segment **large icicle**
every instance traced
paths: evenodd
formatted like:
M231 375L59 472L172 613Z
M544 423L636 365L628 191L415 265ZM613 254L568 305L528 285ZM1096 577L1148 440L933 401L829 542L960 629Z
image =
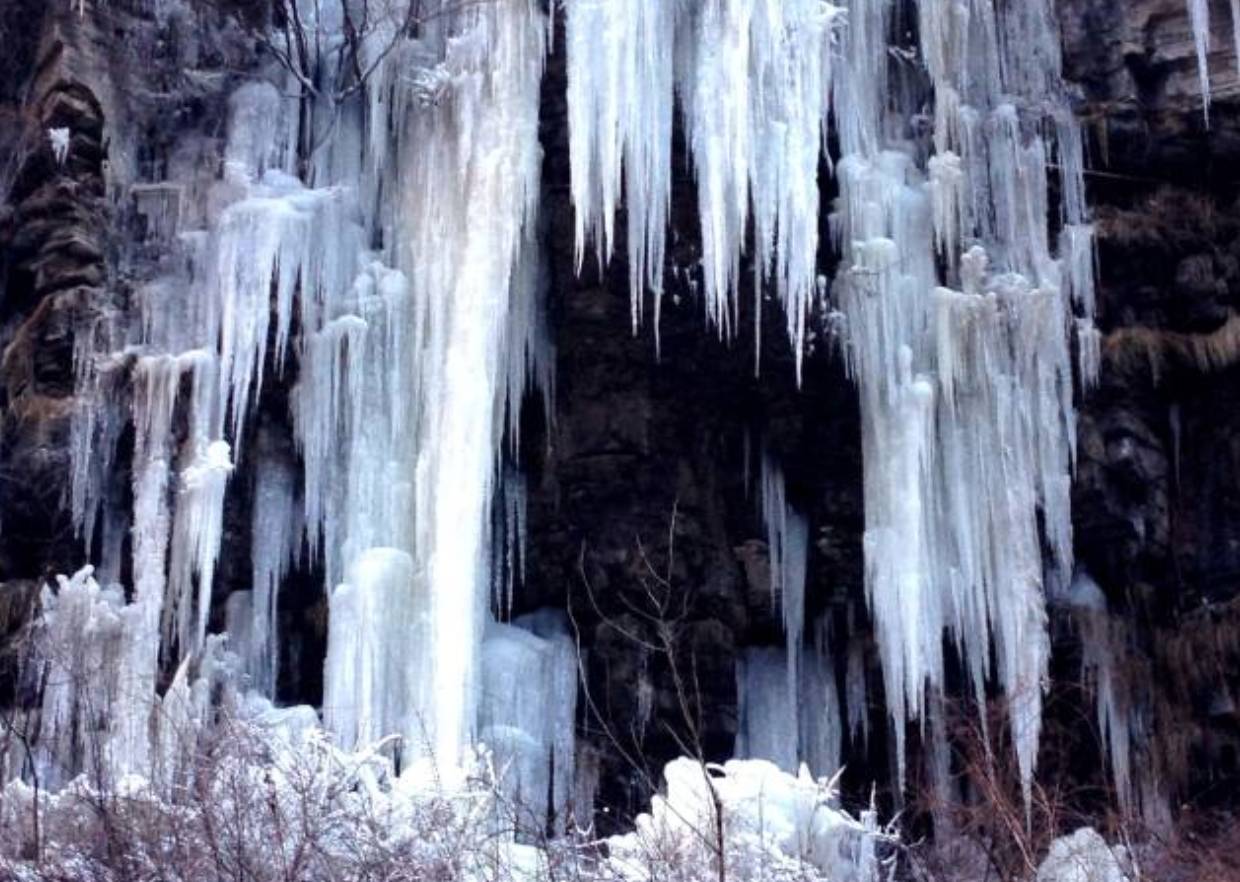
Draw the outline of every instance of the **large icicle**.
M274 696L278 673L279 643L278 596L282 582L292 563L299 536L299 520L296 509L296 476L292 465L277 452L266 434L260 434L259 454L251 522L252 598L251 638L250 651L243 659L254 689L268 697Z
M1198 70L1199 80L1202 96L1203 111L1208 125L1211 96L1211 86L1209 64L1209 54L1211 47L1210 0L1187 0L1188 12Z
M423 713L431 730L428 744L439 762L452 762L471 738L476 714L479 651L489 586L487 543L496 452L504 430L500 400L507 392L504 340L514 277L536 217L541 154L538 138L539 87L545 51L546 21L531 0L458 8L449 2L427 39L436 53L445 91L436 103L411 103L401 133L404 159L398 196L405 222L396 232L398 264L408 266L415 305L414 350L421 355L414 380L413 436L417 443L414 501L416 576L429 593L431 681Z
M572 195L576 211L576 255L579 270L589 243L593 242L600 265L611 258L615 243L614 222L623 187L627 212L627 235L633 327L636 332L644 307L644 290L648 287L654 297L656 331L664 270L664 254L670 195L673 106L673 71L676 4L635 0L582 0L567 4L567 59L569 70L568 93Z

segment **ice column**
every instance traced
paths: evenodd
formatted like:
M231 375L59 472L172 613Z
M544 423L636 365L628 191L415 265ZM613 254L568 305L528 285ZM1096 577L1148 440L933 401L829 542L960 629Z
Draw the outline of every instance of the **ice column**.
M483 697L479 707L479 736L493 749L507 794L517 810L517 821L527 833L542 834L549 821L563 829L574 790L575 724L578 672L575 647L563 612L545 609L517 619L513 625L489 624L482 648Z
M487 547L496 455L504 430L502 398L507 390L505 339L515 277L536 216L541 158L538 136L539 85L544 61L546 20L530 0L458 8L450 3L425 39L435 48L442 93L435 104L409 99L400 134L403 155L398 198L402 220L396 232L398 264L408 267L414 304L413 347L419 358L413 381L413 437L417 446L414 515L415 574L429 598L431 677L425 713L431 726L429 743L440 762L452 762L471 737L477 708L478 656L490 584Z

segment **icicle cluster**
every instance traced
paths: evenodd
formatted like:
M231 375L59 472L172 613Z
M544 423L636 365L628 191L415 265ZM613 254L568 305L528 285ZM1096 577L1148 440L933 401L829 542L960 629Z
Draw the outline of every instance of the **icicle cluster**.
M799 363L808 312L816 291L820 207L817 178L826 132L832 72L832 45L840 10L822 0L713 0L701 3L608 2L573 0L567 3L570 151L579 263L592 238L600 263L613 255L615 212L624 194L634 327L641 318L646 286L654 293L656 333L663 276L670 192L673 107L679 99L698 181L704 301L707 316L723 335L733 334L737 325L741 259L749 225L753 223L756 308L760 312L764 286L773 289L784 307Z
M735 326L739 263L752 225L756 281L772 283L784 307L790 338L799 358L818 256L819 174L829 111L840 148L835 170L840 194L830 219L834 243L842 258L832 291L847 334L847 359L861 393L865 473L867 583L903 781L905 724L925 712L925 695L945 688L944 634L959 646L976 697L995 679L1008 696L1018 763L1027 789L1036 759L1048 648L1043 593L1046 579L1065 582L1073 564L1068 490L1074 453L1073 332L1083 382L1096 380L1098 343L1092 326L1094 245L1084 197L1082 139L1062 89L1057 31L1047 0L1019 3L916 3L918 46L901 46L893 0L852 0L843 16L830 3L724 0L670 5L571 0L567 4L573 185L579 256L592 236L602 260L611 255L613 213L623 191L628 212L631 282L637 320L645 285L657 296L667 188L668 121L678 101L696 174L702 235L702 284L707 317L725 333ZM1060 223L1051 224L1048 170L1059 167ZM779 556L783 530L771 529L773 570ZM801 605L785 600L791 626Z
M229 634L253 685L270 695L278 677L278 595L293 558L303 552L324 570L330 610L324 718L346 747L399 732L398 765L432 756L450 766L483 727L501 741L517 769L515 786L562 811L572 718L532 719L504 678L522 669L531 698L570 707L564 635L540 619L512 629L488 621L500 558L513 573L523 522L520 484L512 481L494 518L504 436L518 444L521 398L540 385L550 414L551 349L538 304L546 276L537 256L539 177L538 107L549 22L537 0L476 4L422 3L416 37L381 23L364 36L361 61L372 77L356 102L289 101L273 82L253 81L234 93L220 179L152 182L134 200L172 259L140 291L137 323L101 314L75 352L82 408L74 421L74 516L89 546L101 525L101 568L116 578L125 521L106 478L126 420L134 425L131 604L91 600L115 641L113 749L119 771L148 770L160 659L203 657L229 482L254 457L253 586L229 602ZM996 682L1010 700L1012 737L1027 794L1036 759L1048 652L1043 587L1066 582L1073 566L1068 484L1074 457L1073 341L1082 382L1096 380L1099 342L1092 324L1094 240L1085 205L1083 143L1060 81L1059 49L1049 0L914 3L918 46L895 36L904 7L892 0L851 0L845 13L826 0L567 0L570 152L578 261L612 257L623 197L634 323L652 294L656 324L665 269L673 127L678 106L697 183L704 313L724 336L738 328L743 253L750 248L756 314L773 291L800 367L810 309L819 297L820 170L833 167L840 194L828 219L839 262L831 294L862 403L866 579L902 784L906 724L926 719L947 682L944 636L956 643L975 696ZM777 468L764 467L764 514L788 643L784 653L753 650L742 663L743 750L834 766L842 729L833 668L803 647L806 522L787 505ZM307 2L298 7L320 38L314 73L327 83L347 79L340 7ZM273 439L253 418L270 371L294 370L291 438ZM849 730L865 732L865 666L850 648L846 682ZM104 404L125 377L131 390L128 416ZM829 119L839 147L835 163L825 149Z
M323 91L307 102L290 101L275 83L255 79L232 94L221 176L140 184L133 201L169 257L137 294L138 318L131 327L115 315L100 315L76 350L80 407L73 424L74 515L89 549L102 520L104 568L115 581L125 523L133 521L133 601L116 612L123 625L119 690L133 698L113 709L118 772L150 771L149 729L161 660L202 656L230 483L242 458L253 458L252 586L227 600L229 638L252 687L271 697L278 679L278 601L283 581L299 554L321 564L331 597L324 714L328 726L346 747L399 733L401 762L430 754L450 766L477 733L480 649L489 601L494 476L506 432L517 447L522 397L541 386L550 416L551 350L540 307L544 276L537 256L539 173L538 104L548 21L533 0L463 6L443 0L414 40L382 22L364 34L361 53L372 76L358 100L339 105ZM306 4L300 10L321 54L307 60L325 81L336 81L345 33L337 5ZM278 418L251 426L269 372L294 371L290 438ZM132 514L121 512L109 468L126 421L134 425ZM131 414L121 414L107 393L130 388ZM306 131L319 143L298 161Z

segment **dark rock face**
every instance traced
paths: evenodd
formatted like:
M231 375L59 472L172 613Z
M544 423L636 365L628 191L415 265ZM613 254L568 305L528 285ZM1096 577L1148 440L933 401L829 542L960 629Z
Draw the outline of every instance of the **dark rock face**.
M767 449L783 464L792 503L808 516L811 532L806 621L825 614L840 673L849 644L868 644L861 545L863 513L858 403L828 329L820 327L799 388L775 303L764 305L762 373L754 376L752 294L744 290L736 339L722 342L704 326L701 306L687 287L673 281L665 294L657 353L651 319L630 335L628 272L622 258L574 272L562 50L552 57L543 90L544 216L552 279L550 307L558 352L555 414L550 426L530 407L521 449L530 489L528 564L516 611L551 605L569 610L588 659L581 727L602 762L602 799L622 815L642 803L663 761L690 748L716 759L729 755L737 727L735 660L744 647L781 643L779 616L771 601L758 484L761 452ZM1217 783L1236 773L1240 720L1214 699L1236 689L1240 642L1231 639L1240 569L1240 319L1235 318L1240 288L1240 91L1221 10L1212 65L1216 98L1207 129L1183 0L1060 0L1067 79L1078 84L1094 172L1088 178L1099 227L1099 324L1106 335L1101 385L1081 398L1074 514L1078 557L1131 627L1136 654L1146 656L1156 718L1188 735L1163 764L1193 793L1195 769ZM0 43L13 52L0 69L0 118L21 118L21 127L0 126L0 160L11 151L13 168L0 167L7 204L0 208L0 397L0 597L29 597L32 583L85 559L67 516L74 343L104 309L124 309L139 267L123 265L118 241L143 235L126 184L161 178L170 164L217 161L223 98L235 73L255 64L252 43L210 4L158 27L135 3L115 2L88 17L32 0L0 14ZM321 693L324 613L320 578L303 565L284 610L286 699L315 701ZM234 479L216 594L221 598L248 579L248 473ZM694 185L684 172L674 183L672 262L688 267L698 259ZM851 781L886 777L885 717L878 694L870 712L873 740L851 746ZM286 389L272 383L255 422L288 439ZM171 156L174 134L184 127L203 132L201 157ZM67 161L58 164L45 131L61 126L73 133ZM1055 673L1071 679L1079 673L1061 657ZM834 184L822 175L824 202Z
M1078 470L1073 499L1077 558L1107 593L1111 605L1130 625L1135 661L1130 674L1150 693L1158 744L1153 761L1162 765L1177 792L1215 801L1235 783L1238 719L1219 699L1236 689L1236 659L1232 646L1240 537L1240 463L1234 402L1239 391L1235 315L1240 302L1240 204L1240 89L1227 10L1214 3L1210 67L1214 97L1207 127L1192 40L1183 4L1172 0L1123 3L1106 0L1060 0L1067 78L1082 85L1081 117L1085 120L1093 161L1089 184L1099 231L1099 326L1104 333L1101 385L1081 400Z

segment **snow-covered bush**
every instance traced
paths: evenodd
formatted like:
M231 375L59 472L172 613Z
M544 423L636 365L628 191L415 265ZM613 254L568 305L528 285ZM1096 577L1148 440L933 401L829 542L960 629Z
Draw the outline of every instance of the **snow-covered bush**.
M307 708L280 711L260 701L248 701L240 717L219 721L204 735L180 779L169 787L132 775L105 789L81 776L54 793L18 779L0 793L0 877L20 879L89 879L177 882L224 879L252 882L350 879L539 882L567 879L603 882L704 882L721 879L814 882L878 882L877 849L884 839L869 814L859 822L835 807L830 783L788 775L767 762L748 761L708 767L684 758L668 765L665 790L629 834L598 842L583 834L535 844L518 842L512 833L519 808L508 803L498 783L503 774L485 748L472 754L465 768L446 771L424 762L397 773L381 744L349 754L332 745Z

